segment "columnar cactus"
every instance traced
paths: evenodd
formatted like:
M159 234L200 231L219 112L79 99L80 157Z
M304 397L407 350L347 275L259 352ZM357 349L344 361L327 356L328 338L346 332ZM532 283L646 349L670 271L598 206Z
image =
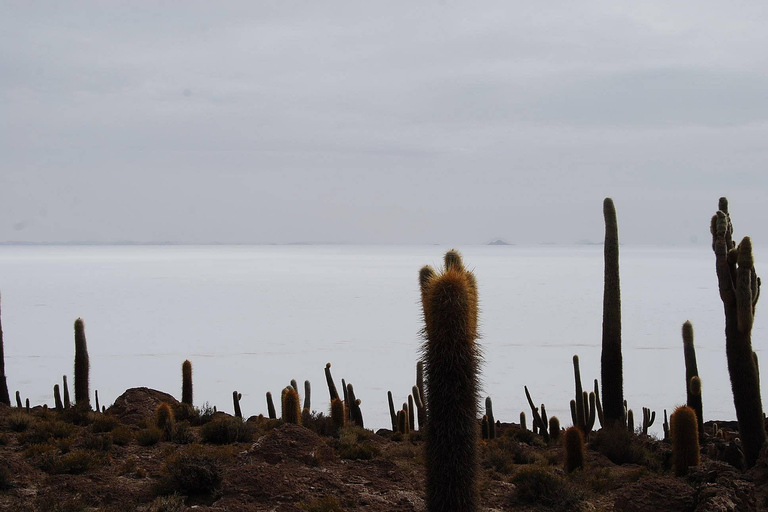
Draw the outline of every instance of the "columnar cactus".
M391 391L388 391L388 402L392 427L392 431L397 433L398 429L398 423L397 414L395 411L393 397Z
M346 416L345 409L343 401L337 398L331 400L331 416L334 427L337 430L344 427L346 420Z
M550 439L548 431L548 426L546 420L546 412L542 406L542 414L540 414L538 410L534 405L526 385L524 386L525 394L532 412L533 419L532 420L533 433L540 433L548 443Z
M242 398L242 394L237 391L233 391L233 402L235 417L240 418L242 418L242 414L240 406L240 399Z
M410 434L410 424L408 411L405 407L399 411L397 416L398 420L398 427L397 431L403 434Z
M668 440L670 436L670 428L668 420L667 413L666 409L664 409L664 422L663 424L664 440Z
M686 475L690 466L699 466L699 445L698 424L696 416L692 408L685 406L680 406L672 414L670 418L670 431L672 442L673 464L676 476L682 476Z
M687 397L686 404L693 409L696 414L699 425L699 434L703 436L703 423L702 400L701 393L695 394L692 391L692 379L699 376L698 372L695 348L694 343L693 327L690 321L686 321L682 327L682 334L684 354L686 381L686 391Z
M291 386L288 386L283 390L281 403L282 407L282 418L286 423L301 424L301 403L297 390Z
M26 398L25 401L25 409L26 413L30 413L31 409L30 405L30 401L29 398Z
M171 439L173 436L175 426L175 422L173 412L169 404L167 403L162 403L156 408L155 419L156 425L163 433L163 437L166 441Z
M594 425L596 414L596 395L583 390L581 380L579 359L578 355L574 355L573 359L575 386L576 397L571 406L574 425L581 429L582 433L586 438L590 433Z
M63 389L63 404L65 409L69 409L71 405L70 399L70 395L68 387L67 376L63 374L62 379L63 383L62 387Z
M192 366L190 360L185 360L182 365L182 403L192 406L193 404L193 391L192 370Z
M268 415L270 419L276 419L276 412L271 392L266 392L266 398L268 410Z
M74 366L75 382L75 401L77 405L90 408L89 375L89 358L87 350L86 339L84 331L84 324L82 319L78 318L74 323L75 339L75 362Z
M574 426L565 430L564 437L565 456L564 465L565 472L570 473L578 469L584 469L584 438L580 428Z
M414 400L418 422L419 430L423 430L426 426L426 408L421 396L418 386L412 386L412 395Z
M60 393L60 389L58 384L55 384L53 389L54 393L55 407L57 412L61 412L63 409L63 405Z
M311 385L309 380L305 380L304 385L304 389L305 393L303 409L302 414L309 414L311 411Z
M633 410L629 409L627 412L627 417L626 424L628 432L632 433L632 435L635 431Z
M643 425L642 427L643 435L648 435L648 429L652 426L655 421L656 414L655 411L651 411L649 408L643 407L642 412L643 410Z
M426 433L426 503L428 512L475 512L478 507L477 481L478 473L477 413L479 357L477 344L478 304L477 287L474 275L466 270L458 251L452 250L445 254L445 268L439 275L429 266L423 267L419 275L425 324L423 349L425 366L426 395L428 414Z
M418 389L418 395L423 405L424 406L418 409L419 423L420 429L426 428L427 416L428 412L426 406L427 401L424 383L423 372L424 365L423 361L418 361L417 366L416 385Z
M561 428L559 420L556 416L549 417L549 430L550 436L553 441L558 441L561 433Z
M3 341L2 326L0 322L0 402L10 406L10 398L5 371L4 356L4 345Z
M415 409L413 397L412 395L408 395L408 403L409 425L410 431L415 431Z
M743 446L746 466L753 467L766 440L766 434L760 390L759 374L752 347L751 336L756 304L759 297L761 281L755 271L750 237L744 237L738 247L733 240L733 229L729 215L727 198L722 197L719 202L719 211L712 217L711 229L720 297L724 306L727 361L740 436Z
M364 428L364 423L361 408L360 409L361 400L356 398L352 384L346 384L348 404L346 406L350 408L349 417L351 422L358 427Z
M20 411L22 408L22 403L20 395L20 392L17 390L15 394L17 407Z
M598 385L598 381L596 378L594 381L594 390L596 409L597 417L599 421L601 427L604 426L604 417L601 400L600 398Z
M489 422L487 414L482 416L481 423L481 427L482 439L487 441L490 437L489 428Z
M601 371L603 398L604 427L622 423L624 414L622 405L623 401L623 363L621 345L621 316L618 227L615 207L612 198L605 198L603 207L605 223L603 321L602 336Z
M521 411L520 416L520 426L522 430L527 430L526 420L526 416L524 411Z
M331 374L331 364L332 363L328 362L325 367L325 374L330 396L330 400L339 399L339 395L336 388L333 378Z
M486 409L486 413L489 424L489 438L493 440L496 436L496 428L491 397L486 397L485 404Z
M95 410L97 412L101 412L100 408L98 391L99 390L95 390L95 403L96 407Z

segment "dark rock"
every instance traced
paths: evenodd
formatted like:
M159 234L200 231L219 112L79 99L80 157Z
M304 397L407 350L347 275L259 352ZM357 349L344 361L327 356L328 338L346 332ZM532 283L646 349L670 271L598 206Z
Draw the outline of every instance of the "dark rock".
M162 403L167 403L173 407L179 403L172 395L159 391L144 387L138 388L130 388L123 393L106 412L115 416L123 423L131 425L136 425L142 420L151 416L155 413L156 408Z
M619 492L614 503L615 511L620 512L695 512L695 490L685 481L669 477L665 478L657 477L643 480L627 486Z
M251 454L258 455L271 464L276 464L285 460L294 460L310 466L318 465L323 461L329 461L335 459L335 454L322 438L315 433L299 425L286 423L274 429L256 441L250 450Z

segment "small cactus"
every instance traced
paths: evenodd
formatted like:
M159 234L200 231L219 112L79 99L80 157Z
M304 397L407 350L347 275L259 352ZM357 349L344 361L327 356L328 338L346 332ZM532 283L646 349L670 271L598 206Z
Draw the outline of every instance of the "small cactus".
M670 418L670 432L672 443L673 464L676 476L682 476L686 475L690 466L699 466L699 446L698 422L692 407L682 406L676 409L672 414Z
M28 398L26 398L25 401L25 409L27 413L30 413L31 408L30 406L30 402Z
M699 377L694 342L694 335L692 325L690 321L686 321L682 327L682 335L684 350L684 355L686 379L686 391L687 395L686 404L693 409L696 414L699 425L699 433L703 436L703 416L702 397L700 388L698 393L694 393L692 379Z
M301 424L301 411L299 395L295 388L289 386L284 389L282 395L282 418L286 423Z
M648 408L644 407L642 408L643 414L643 424L642 429L643 435L647 436L649 427L653 425L656 415L655 411L652 411Z
M388 391L388 402L393 433L398 431L398 422L397 415L395 411L393 397L391 391Z
M276 412L271 392L267 392L266 394L266 398L268 410L268 415L270 419L276 419Z
M420 431L426 427L426 409L419 390L418 386L413 386L412 390L412 394L414 401L418 421L419 429Z
M233 391L233 403L235 415L235 417L243 419L242 418L242 414L240 406L240 399L242 398L242 394L237 391Z
M330 400L339 399L339 395L336 388L333 378L331 374L331 364L332 363L328 362L325 367L325 374L330 396Z
M2 326L0 322L0 402L10 406L11 404L9 392L7 385L7 380L5 372L4 353L4 346L3 341Z
M604 418L602 406L600 398L598 385L598 381L596 378L594 381L594 391L597 417L599 421L601 428L604 424Z
M350 419L354 425L359 427L364 428L364 423L361 408L360 409L361 400L356 398L352 384L351 383L346 385L348 401L348 406L350 410Z
M99 401L98 390L95 390L95 410L96 412L100 412L100 406ZM66 403L65 401L65 405L66 407Z
M75 379L75 402L80 406L85 406L90 410L89 373L90 367L85 334L84 329L84 321L79 317L74 323L75 339L75 363L74 367Z
M15 394L17 406L18 409L22 409L22 403L20 395L20 392L17 390Z
M398 420L398 432L405 434L410 434L410 421L408 415L408 411L405 407L399 411L397 416Z
M415 409L413 397L412 395L408 395L408 405L409 423L409 427L410 431L415 431Z
M311 385L309 380L304 380L304 390L305 392L303 409L302 414L309 414L311 411Z
M526 416L524 411L521 411L520 416L520 426L522 430L527 430L526 420Z
M493 413L493 409L491 397L486 397L485 404L486 408L486 412L489 425L489 439L494 439L496 436L496 428L495 419Z
M192 366L190 360L185 360L182 365L182 403L192 406L193 404L193 391L192 370Z
M424 383L423 372L424 365L423 361L418 361L417 364L416 387L418 388L418 395L422 403L422 407L418 407L418 416L419 428L423 430L426 426L427 418L427 402ZM414 393L414 398L417 396Z
M559 420L556 416L549 417L549 433L552 441L558 442L561 432L561 428Z
M630 408L627 412L627 429L630 433L634 433L635 431L633 410Z
M166 441L172 439L174 430L175 422L173 412L169 404L167 403L161 403L157 408L155 412L155 421L157 428L163 432L163 437Z
M534 433L540 433L548 444L550 437L548 431L548 427L546 419L546 412L542 406L542 413L540 414L538 410L534 405L526 385L524 387L525 393L530 407L532 411L533 419L532 421Z
M577 427L570 427L565 430L564 437L565 456L564 467L566 473L570 473L578 469L584 469L584 439L581 430Z

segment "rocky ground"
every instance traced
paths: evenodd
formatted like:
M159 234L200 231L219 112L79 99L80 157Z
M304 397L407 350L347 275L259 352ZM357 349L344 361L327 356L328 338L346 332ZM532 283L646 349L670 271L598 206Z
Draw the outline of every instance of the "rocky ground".
M210 410L189 410L167 394L144 388L129 389L104 415L74 409L58 412L37 407L28 412L0 405L0 510L39 511L264 511L424 511L423 438L418 432L406 435L348 427L336 432L324 415L304 416L305 427L252 416L247 422ZM702 464L684 477L672 476L670 444L637 434L609 438L600 432L590 435L585 468L566 475L563 469L563 448L559 442L544 443L543 438L513 424L501 424L496 439L481 442L480 494L481 510L560 511L768 511L768 457L763 457L752 470L739 470L739 452L733 424L720 423L720 436L707 435L702 448ZM175 413L174 425L157 425L156 410L165 401Z

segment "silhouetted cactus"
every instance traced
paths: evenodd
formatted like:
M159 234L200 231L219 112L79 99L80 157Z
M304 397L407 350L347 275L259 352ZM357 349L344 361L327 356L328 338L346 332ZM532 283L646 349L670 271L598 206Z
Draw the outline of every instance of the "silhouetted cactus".
M25 409L27 413L30 413L31 408L30 407L30 402L28 398L26 399L25 400Z
M478 318L477 287L473 274L466 270L458 252L451 250L445 254L445 269L438 275L429 267L422 268L419 275L425 324L423 332L426 341L423 347L428 415L426 434L426 503L428 512L471 512L477 510L478 434L477 416L479 355L476 343Z
M487 441L490 437L489 428L489 421L488 419L487 414L482 416L481 423L481 427L482 439Z
M303 409L301 414L309 414L311 411L311 385L309 380L305 380L304 385L304 389L305 393Z
M648 435L648 429L652 426L655 421L656 416L655 411L651 411L649 408L643 407L642 412L643 410L643 424L642 429L643 435Z
M670 436L670 429L666 409L664 409L664 422L663 424L664 440L668 440Z
M393 433L398 431L398 421L394 406L393 397L391 391L388 391L388 402L389 408L392 428Z
M270 419L276 419L276 412L272 397L271 392L267 392L266 394L266 398L268 410L268 415Z
M346 414L344 409L344 405L343 401L338 398L334 398L336 399L331 400L331 416L334 427L337 430L344 427L346 419Z
M398 422L398 427L397 431L403 434L409 434L410 423L407 410L408 409L404 408L399 411L397 416Z
M524 411L521 411L520 416L520 426L522 430L527 430L526 420L526 416Z
M5 370L4 357L4 346L2 328L1 319L0 322L0 402L1 402L9 406L11 405L9 391L7 386L7 382Z
M584 438L580 428L574 426L566 429L564 435L564 443L565 453L564 468L566 473L570 473L578 469L584 469Z
M486 413L488 418L489 426L489 438L493 440L496 436L496 427L491 397L486 397L485 401Z
M559 439L561 431L561 428L559 420L556 416L549 417L549 429L550 437L553 441L557 442Z
M583 434L586 433L585 428L586 424L585 411L585 405L583 399L583 390L581 381L579 361L578 355L574 355L573 358L574 376L575 382L575 407L576 417L574 423L574 425L580 428Z
M60 393L60 389L58 384L55 384L53 389L54 393L55 407L57 412L59 412L63 411L63 405Z
M70 399L70 395L68 387L67 376L63 374L62 378L63 398L63 404L65 409L69 409L71 405Z
M75 390L75 401L78 406L90 407L89 376L89 360L84 329L84 321L79 317L74 323L75 339L75 362L74 366L75 382L74 386Z
M627 429L630 433L634 433L635 431L633 410L630 408L627 412Z
M419 426L419 430L423 430L426 426L426 408L422 399L420 393L418 386L412 386L412 394L416 411Z
M424 384L423 371L424 366L423 361L418 361L417 364L416 385L418 389L418 395L422 403L422 407L418 407L418 413L419 429L425 429L428 417L426 393ZM414 393L414 398L417 396Z
M355 425L359 427L364 428L364 423L361 408L360 409L361 400L356 398L352 384L351 383L346 386L347 391L348 407L351 409L349 415L350 421Z
M683 341L686 381L686 389L687 397L686 404L693 409L696 414L699 425L699 433L703 436L703 422L702 399L702 393L694 394L691 388L691 381L693 377L698 377L698 372L694 340L693 328L690 321L686 321L682 327L682 337Z
M298 393L297 381L295 379L291 379L290 383L291 387L293 387L297 392Z
M332 363L328 362L325 367L325 374L330 396L330 400L338 399L340 398L331 374L331 364Z
M413 397L412 395L408 395L408 405L409 423L409 427L411 431L415 431L415 409Z
M600 396L599 394L598 381L596 378L594 381L594 390L596 409L597 417L599 421L601 427L604 426L604 416Z
M243 418L240 406L240 399L242 398L242 394L237 391L233 391L233 402L235 417L239 418Z
M543 409L541 415L538 410L534 405L526 385L524 386L525 394L532 412L533 417L532 422L533 433L540 433L548 443L550 439L548 431L548 426L546 420L543 418L547 415Z
M755 271L750 237L744 237L737 248L733 240L733 229L729 215L727 198L721 197L719 203L719 211L712 217L711 228L720 296L724 306L725 320L726 352L732 391L746 465L753 467L766 440L766 435L758 372L752 347L751 336L756 304L759 297L761 281Z
M618 227L615 207L612 198L605 198L603 207L605 223L603 320L602 337L601 372L603 399L602 405L605 422L604 427L623 422L623 365L621 343L621 312L620 289Z
M283 390L281 402L282 404L282 418L286 423L301 424L301 407L299 395L295 388L288 386Z
M193 392L192 369L192 365L189 360L185 360L182 364L182 403L192 406L193 404Z
M17 406L18 409L22 409L22 403L19 390L18 392L17 390L15 394Z
M99 399L98 390L95 390L95 406L96 404L95 411L97 412L101 412L100 406L99 403Z
M698 422L692 407L682 406L676 409L672 414L670 418L671 437L672 441L673 464L676 476L682 476L686 475L690 466L699 466L699 446Z

